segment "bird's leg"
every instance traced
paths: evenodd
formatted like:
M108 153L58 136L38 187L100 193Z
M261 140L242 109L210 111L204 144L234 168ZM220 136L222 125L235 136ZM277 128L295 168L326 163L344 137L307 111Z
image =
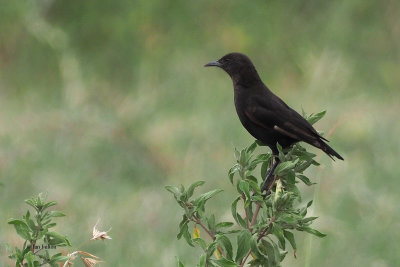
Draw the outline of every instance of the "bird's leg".
M264 183L261 189L261 192L265 191L270 186L271 180L271 179L276 168L279 164L280 162L279 158L276 158L274 163L270 169L268 171L265 178ZM267 193L268 195L268 192Z

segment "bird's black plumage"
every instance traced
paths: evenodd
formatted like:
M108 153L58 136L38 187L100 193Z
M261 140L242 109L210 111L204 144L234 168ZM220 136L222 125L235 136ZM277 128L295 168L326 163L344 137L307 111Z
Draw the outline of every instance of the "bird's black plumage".
M270 147L274 154L278 154L277 143L286 148L299 141L303 141L322 150L332 158L334 157L344 160L338 153L325 143L326 139L319 134L310 123L273 93L268 88L261 80L252 62L246 55L239 53L229 53L218 60L209 63L204 66L216 66L222 69L229 74L233 82L234 92L234 100L237 113L241 122L248 132L254 137Z

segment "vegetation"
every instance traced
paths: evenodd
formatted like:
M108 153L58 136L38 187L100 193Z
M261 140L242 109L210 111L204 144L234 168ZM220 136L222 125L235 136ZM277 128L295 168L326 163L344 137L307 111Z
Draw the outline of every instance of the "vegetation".
M207 214L219 214L216 221L232 220L231 211L220 214L220 208L229 206L237 190L226 183L226 170L231 167L233 146L243 148L251 142L251 137L241 126L234 109L231 85L224 73L205 69L202 65L231 51L244 52L251 57L267 85L297 111L317 112L323 108L329 111L316 127L324 130L333 147L345 157L345 162L334 162L314 148L304 147L315 154L320 166L307 169L304 174L319 183L310 187L298 184L304 200L314 200L306 216L318 216L312 227L328 236L319 240L305 233L296 233L297 259L287 254L283 266L400 266L398 219L400 212L399 178L400 128L398 121L400 89L400 60L399 7L397 1L316 1L233 1L155 0L117 1L0 0L0 212L0 263L13 266L4 243L21 248L21 239L7 220L27 213L23 200L48 191L48 199L58 201L57 208L69 216L57 218L57 229L75 244L87 230L101 217L103 224L112 226L113 245L89 242L84 249L106 260L105 266L176 266L175 255L188 266L195 266L201 253L176 240L177 219L182 215L181 208L173 203L164 185L190 184L203 179L202 193L218 188L225 190L207 202Z
M274 173L274 181L265 192L261 192L261 188L274 156L270 153L262 153L255 156L254 152L258 145L264 145L256 140L251 146L239 151L235 149L236 164L229 170L228 174L230 181L236 188L238 195L231 205L232 218L236 222L228 221L216 222L217 214L207 215L205 211L205 203L222 190L216 189L203 194L196 198L192 198L195 188L204 185L204 181L195 182L186 190L183 184L179 187L169 186L165 188L174 195L175 199L184 211L183 218L179 225L178 239L183 237L190 246L198 245L204 252L200 258L199 267L214 266L229 267L250 265L251 266L265 266L269 267L280 266L287 253L286 246L287 240L293 249L295 258L297 247L293 231L303 231L321 237L326 236L310 226L317 217L307 217L307 210L312 204L312 200L305 205L301 205L301 193L297 186L299 180L308 186L314 185L303 172L312 165L320 165L314 159L316 155L308 152L298 144L284 152L278 143L280 163ZM314 123L323 117L326 112L320 112L307 118L310 123ZM200 235L200 227L211 238L210 242L206 242ZM261 172L258 179L252 174L259 164ZM189 232L189 223L193 223L193 239ZM238 212L238 203L242 203L243 212ZM237 172L239 179L234 182L234 177ZM221 206L219 214L225 212ZM233 254L233 247L237 249ZM179 262L180 267L185 265ZM248 260L251 254L252 259Z
M12 218L8 220L8 224L13 225L16 232L24 241L21 248L17 247L13 248L8 244L6 244L9 255L8 257L14 261L16 267L31 267L46 266L57 267L62 266L64 267L73 265L75 259L77 255L81 255L82 262L87 267L91 267L101 262L100 258L87 252L78 250L67 254L64 250L60 252L60 248L65 247L71 247L71 244L67 237L53 230L57 224L52 219L65 216L65 214L59 211L48 211L49 208L56 205L56 201L47 202L44 194L40 193L37 197L25 200L25 203L32 207L35 211L32 215L28 209L25 216L21 219L16 219ZM96 224L93 228L93 236L91 240L100 240L111 239L106 232L99 231Z

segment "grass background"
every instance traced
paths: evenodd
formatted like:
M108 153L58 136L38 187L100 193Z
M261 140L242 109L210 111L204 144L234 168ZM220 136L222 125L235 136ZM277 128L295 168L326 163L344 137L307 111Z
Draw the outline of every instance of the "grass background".
M175 255L189 266L194 266L200 254L175 239L181 212L164 186L168 184L189 184L197 180L206 180L205 190L217 187L225 190L208 205L212 212L227 207L220 217L230 218L229 206L233 192L227 178L227 170L234 164L233 148L249 145L253 140L240 124L234 111L232 86L226 74L219 70L202 68L203 64L220 57L227 52L238 51L249 54L266 84L296 110L303 108L309 113L328 109L328 114L316 127L330 135L332 146L344 156L345 162L332 162L318 151L322 166L308 173L318 185L306 192L306 198L315 198L313 214L320 217L315 226L328 235L324 240L298 233L298 259L288 255L283 266L367 266L380 267L400 265L399 174L400 51L400 4L396 0L373 1L271 1L153 0L119 1L0 0L0 182L0 266L9 264L3 244L21 245L21 240L7 223L8 218L21 216L27 207L22 201L40 192L46 192L68 216L59 220L58 231L67 234L75 247L102 257L105 266L175 266ZM100 216L104 230L112 225L111 242L79 244L90 238L91 228Z

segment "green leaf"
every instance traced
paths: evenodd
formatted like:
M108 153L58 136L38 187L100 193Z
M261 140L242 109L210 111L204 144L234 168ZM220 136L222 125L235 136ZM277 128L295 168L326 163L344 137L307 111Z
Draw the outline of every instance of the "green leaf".
M267 146L267 145L263 143L263 142L259 140L255 140L255 142L256 142L258 146Z
M307 116L307 115L304 109L302 108L304 107L301 107L302 117L306 118Z
M206 267L206 254L202 254L204 255L201 255L200 260L199 267Z
M282 247L280 248L285 249L285 240L284 236L283 231L279 225L275 223L273 223L272 226L272 232L277 238L279 242L279 247Z
M282 162L286 161L285 160L285 154L283 150L281 145L278 143L277 144L277 149L279 153L278 152L278 157L281 161Z
M203 250L206 250L207 246L205 241L201 238L195 238L194 237L193 242L200 246Z
M164 187L166 188L165 189L172 193L175 197L176 198L180 198L178 197L182 194L179 191L178 187L174 186L170 186L168 185Z
M220 244L222 244L225 249L227 258L230 260L233 260L233 250L232 245L229 239L229 238L224 235L218 235L220 234L216 235L216 241Z
M261 166L261 170L260 174L262 178L265 178L268 170L269 168L269 162L265 161L267 162L263 162L263 164Z
M237 162L239 162L240 157L240 153L235 147L234 150L234 156Z
M312 221L318 218L319 217L307 217L309 218L304 218L302 221L303 223L307 223Z
M258 154L255 159L250 163L247 169L250 171L251 171L256 168L257 165L261 163L269 163L271 158L271 154Z
M312 184L316 184L317 183L312 183L309 179L309 178L304 175L298 174L297 177L305 184L309 186L314 185Z
M215 195L223 191L222 189L217 189L210 191L199 196L194 202L195 203L203 202L203 201L205 202L211 198Z
M264 239L262 239L262 244L265 249L265 253L268 257L268 259L269 267L273 267L280 266L280 256L279 249L277 252L277 246L271 240L270 242ZM272 243L274 244L271 244Z
M294 160L296 161L288 161L280 163L277 167L274 172L274 174L280 176L284 176L287 172L295 167L298 161L298 159Z
M257 146L258 146L256 141L254 141L246 150L246 152L250 154L253 153Z
M48 208L57 204L57 202L55 201L51 201L46 203L43 205L42 211L43 210L44 210Z
M239 165L240 164L242 166L247 166L248 162L248 156L245 150L244 149L240 151Z
M273 242L270 238L270 240L272 244L274 249L274 253L276 257L276 261L278 262L277 266L281 266L280 261L281 263L281 254L279 249L275 242Z
M61 254L63 253L56 253L58 254L54 254L51 258L51 261L56 262L64 262L70 259L70 256L65 256Z
M71 246L71 245L68 239L64 236L56 232L48 232L47 231L46 236L49 240L49 242L47 242L51 245L64 246Z
M287 251L281 251L279 252L280 256L279 254L280 258L280 262L282 262L287 254L289 252Z
M188 244L193 247L194 247L191 237L191 236L189 232L187 222L188 224L188 220L185 220L185 215L184 218L180 224L180 231L177 236L178 240L183 236Z
M217 265L218 263L218 266L225 267L239 267L237 266L239 265L234 262L225 258L219 258L221 259L213 260Z
M251 198L250 187L249 183L245 180L239 180L238 186L240 190L240 192L246 196L246 200L248 200ZM246 207L248 206L246 201Z
M240 232L237 238L237 244L238 244L235 261L238 263L242 260L249 251L250 249L250 244L251 236L252 236L249 230L247 229L245 229Z
M34 267L34 262L36 257L35 256L32 251L30 251L24 255L24 257L26 261L28 267Z
M240 171L241 167L238 163L236 164L228 171L228 175L231 183L233 184L233 180L234 176L235 173Z
M59 211L50 211L49 213L50 217L61 217L66 216L65 214Z
M308 122L312 125L314 124L325 116L326 112L326 110L320 112L315 114L311 114L307 119Z
M177 267L185 267L183 263L180 261L181 260L177 258Z
M286 179L284 180L285 184L290 186L295 185L296 181L295 183L295 173L293 169L291 169L287 171L286 175Z
M51 228L56 226L58 224L54 223L49 223L51 224L46 225L46 228Z
M217 224L216 225L216 229L225 228L231 227L235 224L231 222L221 222Z
M207 224L210 231L214 233L216 230L215 217L213 213L208 219L207 217Z
M183 234L183 230L182 230L186 225L187 227L187 225L189 221L188 217L185 215L183 215L183 217L179 225L180 232L179 233L177 237L179 240Z
M251 180L246 180L249 184L252 190L259 195L261 194L261 190L259 185L258 185L257 181ZM253 177L255 176L251 176L249 177Z
M259 251L258 247L258 243L257 238L258 240L258 234L256 233L254 234L253 234L250 240L250 246L252 253L253 253L257 256L256 257L260 259L264 257L263 256L261 252Z
M208 245L206 249L207 260L208 259L214 254L214 253L220 257L223 256L218 252L220 251L216 251L217 245L218 245L217 241L215 241L209 244Z
M257 178L255 176L251 175L247 175L246 179L245 180L250 183L251 182L256 183L257 185L258 181Z
M17 259L18 264L19 263L22 263L24 259L23 252L19 249L16 247L15 250L15 255ZM16 265L16 266L20 267L17 265Z
M238 224L244 228L246 228L246 223L242 217L237 213L237 203L241 198L240 196L235 199L235 200L232 204L231 209L232 215L235 220Z
M303 229L304 231L314 235L321 238L326 236L327 235L320 232L319 231L308 227L304 227Z
M40 231L38 235L35 239L38 240L42 239L44 235L48 232L48 229L45 228L41 231Z
M309 161L305 161L300 164L297 165L294 169L295 172L302 173L312 164L313 164L314 161L312 160L307 160Z
M28 218L25 218L25 220L27 224L31 230L33 232L37 230L37 227L32 219Z
M198 181L189 186L189 187L187 191L187 197L189 200L190 196L191 198L193 194L196 187L202 186L205 182L206 181Z
M283 230L283 233L286 239L288 240L291 245L294 251L295 250L296 252L296 248L297 249L295 240L294 235L292 232L285 230Z
M56 202L54 201L46 203L47 202L45 202L47 198L47 194L39 193L37 197L32 199L35 205L34 204L34 208L39 212L41 212L43 211L54 203L55 206Z
M37 205L36 204L36 200L34 199L27 199L26 198L25 203L31 206L37 211L38 211Z
M278 220L279 222L283 222L290 225L292 224L296 224L298 220L302 218L302 217L297 215L285 213L281 215Z
M185 191L185 187L181 184L179 187L179 191L182 195Z
M187 230L183 232L183 236L186 241L190 246L194 247L192 239L190 234L188 230L188 228L185 229Z
M8 224L12 224L14 227L18 235L20 235L23 239L27 240L29 240L31 239L30 230L28 226L24 221L17 219L9 219L8 222Z

